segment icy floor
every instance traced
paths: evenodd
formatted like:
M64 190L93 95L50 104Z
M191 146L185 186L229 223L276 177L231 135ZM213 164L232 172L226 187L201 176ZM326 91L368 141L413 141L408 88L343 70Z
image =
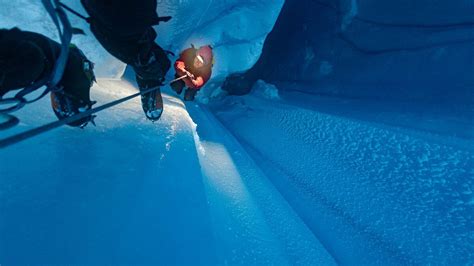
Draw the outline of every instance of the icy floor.
M5 263L128 263L196 264L306 264L334 264L334 260L290 206L235 140L208 111L197 106L188 107L198 115L195 119L199 125L198 130L180 100L167 95L164 115L158 123L146 122L137 99L101 113L96 122L98 126L81 130L65 127L0 151L0 262ZM46 99L17 113L23 123L15 130L0 133L1 137L55 120ZM93 98L102 103L134 93L135 88L121 81L101 80L99 86L93 89Z
M341 100L307 96L283 95L280 99L269 100L268 94L255 93L244 97L228 97L214 104L212 108L217 117L236 138L250 156L259 162L259 166L334 258L338 262L345 264L434 264L464 265L474 261L474 157L472 133L458 134L464 130L471 130L472 113L454 122L431 112L429 119L418 112L411 112L382 104L364 103L352 100Z
M65 127L0 151L0 262L24 263L127 263L265 265L398 264L467 264L473 261L474 247L473 141L469 134L447 134L449 125L455 125L450 131L457 132L470 126L463 119L445 124L442 118L420 116L385 106L387 117L377 113L379 107L347 100L315 98L256 93L243 97L228 97L211 103L209 107L193 103L185 105L177 97L165 96L165 112L160 122L152 123L144 119L138 98L101 113L97 120L98 126L81 130ZM55 120L47 99L17 113L23 123L12 131L0 132L1 137ZM116 80L101 80L93 90L93 98L102 103L134 93L136 89L131 84Z

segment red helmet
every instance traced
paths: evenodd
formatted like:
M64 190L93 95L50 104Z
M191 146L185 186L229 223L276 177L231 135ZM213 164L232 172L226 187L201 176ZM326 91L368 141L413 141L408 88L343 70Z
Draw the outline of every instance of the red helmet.
M213 64L213 54L212 47L209 45L205 46L203 46L198 49L197 54L199 56L204 60L204 64L206 65Z

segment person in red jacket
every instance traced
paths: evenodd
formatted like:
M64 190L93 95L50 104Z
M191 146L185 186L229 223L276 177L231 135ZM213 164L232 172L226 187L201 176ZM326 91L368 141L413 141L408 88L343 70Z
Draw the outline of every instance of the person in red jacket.
M211 77L213 64L213 52L211 46L207 45L208 46L203 46L198 49L193 46L185 50L181 53L179 58L175 63L176 76L179 80L171 83L172 89L179 94L181 94L184 88L188 87L185 93L184 98L185 101L193 101L199 89L203 87Z

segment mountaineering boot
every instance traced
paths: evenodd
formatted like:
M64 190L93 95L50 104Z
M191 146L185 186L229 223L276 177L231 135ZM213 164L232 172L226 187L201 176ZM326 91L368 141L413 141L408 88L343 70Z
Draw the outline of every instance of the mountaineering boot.
M160 118L163 111L163 100L161 95L160 88L163 84L164 78L170 66L170 62L165 52L158 45L154 44L152 50L145 56L139 58L133 67L136 73L136 80L142 93L143 92L155 87L156 89L141 95L142 107L147 118L153 121L156 121Z
M144 94L141 95L141 101L143 110L147 118L152 121L156 121L160 118L163 111L163 100L161 95L160 88L162 85L162 80L143 80L137 73L136 78L140 91ZM150 92L143 93L143 92L148 91Z
M157 89L147 93L141 95L141 101L143 110L147 118L153 122L159 120L163 112L163 101L159 87L157 87ZM140 89L141 91L145 91L149 89Z
M156 121L160 118L163 111L163 100L161 94L160 88L162 85L162 79L154 79L148 80L142 79L140 75L136 74L136 79L138 86L140 90L143 94L141 96L141 100L142 108L147 118L152 121ZM150 92L143 93L143 92L148 91Z
M177 80L179 81L172 82L170 85L173 90L179 95L181 94L185 86L185 82L182 80Z

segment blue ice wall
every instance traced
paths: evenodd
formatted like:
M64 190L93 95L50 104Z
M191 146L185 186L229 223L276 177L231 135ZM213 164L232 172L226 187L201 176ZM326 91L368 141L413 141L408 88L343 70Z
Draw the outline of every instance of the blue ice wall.
M466 0L449 1L445 0L345 0L334 1L322 0L314 1L286 1L281 13L273 30L266 39L262 55L254 67L243 76L231 76L224 85L224 89L235 94L242 94L248 92L255 80L260 79L273 83L289 82L298 84L298 89L313 93L343 97L461 103L472 104L474 81L474 2Z

